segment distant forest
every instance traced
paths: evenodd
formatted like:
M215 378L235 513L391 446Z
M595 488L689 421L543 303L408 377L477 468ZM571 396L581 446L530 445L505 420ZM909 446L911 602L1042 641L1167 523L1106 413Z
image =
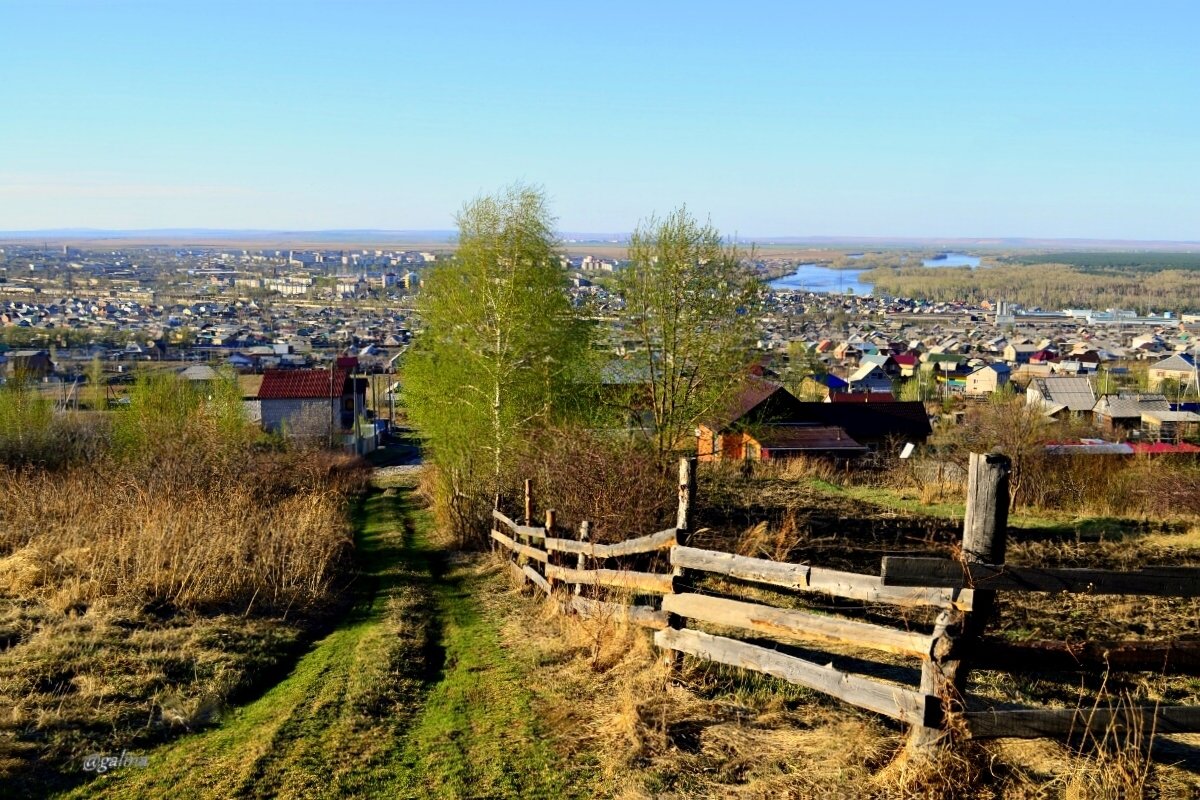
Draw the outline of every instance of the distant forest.
M1123 252L1079 251L1075 252L1061 252L1003 255L995 259L1002 264L1030 265L1052 263L1073 266L1084 272L1093 273L1110 273L1116 271L1157 272L1172 270L1200 270L1200 252Z
M875 293L930 300L935 302L1005 300L1044 310L1071 308L1125 308L1143 313L1167 311L1180 312L1200 309L1200 254L1055 254L1053 259L1093 256L1098 260L1088 266L1058 261L1050 264L1036 258L976 268L881 267L867 271L859 279L873 284ZM1111 261L1136 255L1147 263L1139 266L1100 265L1098 257L1103 256ZM1194 266L1149 266L1164 257L1194 259Z

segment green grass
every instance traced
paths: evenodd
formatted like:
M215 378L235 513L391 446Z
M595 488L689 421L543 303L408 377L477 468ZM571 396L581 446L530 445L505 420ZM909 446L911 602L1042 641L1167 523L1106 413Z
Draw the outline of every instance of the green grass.
M445 584L448 591L442 593L446 648L446 673L428 696L422 712L406 739L389 787L388 796L463 797L561 797L567 794L568 784L537 722L534 697L523 684L523 669L503 653L494 624L461 585Z
M445 553L431 546L428 516L411 506L407 492L390 492L369 498L359 515L359 549L364 571L356 603L342 624L301 658L292 673L257 700L227 717L220 726L147 752L149 766L120 768L82 786L71 796L129 798L155 797L560 797L570 793L565 775L543 733L520 659L501 648L494 618L500 612L480 599L501 592L501 579L466 560L448 568Z

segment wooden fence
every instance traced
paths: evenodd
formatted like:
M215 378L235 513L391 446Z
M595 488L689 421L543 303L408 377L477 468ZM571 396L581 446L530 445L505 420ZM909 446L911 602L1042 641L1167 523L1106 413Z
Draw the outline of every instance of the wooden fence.
M495 511L491 537L505 552L512 572L581 616L619 619L655 630L654 641L672 663L683 654L776 676L910 725L910 745L921 751L944 745L951 730L973 738L1063 736L1138 725L1160 733L1200 731L1200 707L1047 708L997 707L964 692L970 668L1026 673L1054 670L1137 670L1200 675L1200 643L1153 642L1011 643L984 635L994 618L996 592L1075 592L1200 597L1200 568L1156 568L1130 572L1089 569L1030 569L1004 566L1009 464L1005 456L971 454L961 560L885 557L878 576L754 558L688 547L695 483L695 460L680 459L678 516L673 528L613 544L591 543L588 522L582 522L574 538L561 537L551 510L542 525L532 524L532 485L526 481L523 524ZM836 604L836 614L773 605L760 599L705 588L714 576L727 586L806 594L908 609L927 608L937 615L928 631L906 630L853 618L853 604ZM856 663L865 664L861 651L885 652L920 667L919 685L908 685L835 668L829 657L818 662L793 653L798 645L807 652L852 649ZM687 625L700 623L734 635L715 635Z

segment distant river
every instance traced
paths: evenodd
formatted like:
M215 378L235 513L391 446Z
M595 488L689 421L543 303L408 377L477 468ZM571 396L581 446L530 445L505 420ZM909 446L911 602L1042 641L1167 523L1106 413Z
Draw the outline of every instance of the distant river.
M860 276L867 270L855 269L835 269L819 264L807 263L799 265L794 273L768 282L768 286L776 290L799 290L815 292L845 293L849 290L858 295L870 295L872 290L871 284L860 281ZM922 262L924 266L933 268L946 267L978 266L981 260L977 257L958 253L946 253L946 257L938 259L927 259Z
M768 286L776 290L801 290L815 292L845 293L848 289L857 294L870 294L871 288L869 284L859 282L858 278L866 270L856 269L834 269L818 264L808 263L799 265L794 273L768 282Z
M960 267L964 266L975 267L980 264L980 258L960 253L945 253L945 258L931 259L927 259L922 262L925 267Z

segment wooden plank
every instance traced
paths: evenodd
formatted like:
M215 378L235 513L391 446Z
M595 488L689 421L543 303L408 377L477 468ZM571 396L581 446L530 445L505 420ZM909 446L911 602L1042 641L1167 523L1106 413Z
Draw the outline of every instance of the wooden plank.
M551 552L574 553L585 555L593 555L596 545L588 542L571 540L553 537L547 537L545 541L546 549Z
M793 590L819 592L843 598L909 607L929 606L970 610L974 593L968 589L897 588L884 586L878 576L860 574L740 556L728 553L677 546L671 550L671 563L675 566L729 576L737 579L778 586Z
M597 558L607 558L649 552L673 546L676 542L676 528L671 528L652 534L612 544L602 544L551 537L546 537L546 549L553 552L574 553Z
M1004 564L1009 496L1010 458L1000 453L984 454L969 454L967 501L961 552L963 562ZM934 624L930 657L922 663L919 690L924 694L943 698L943 714L961 712L969 666L963 662L963 651L979 637L996 608L994 592L979 590L973 600L973 609L970 613L951 609L940 610ZM942 727L914 726L910 731L908 749L930 756L947 746L949 738Z
M518 524L499 511L494 509L491 514L495 520L499 521L510 528L515 533L521 535L530 536L536 538L546 538L546 532L544 528L540 527Z
M669 594L672 590L672 580L670 575L607 569L582 570L551 565L547 565L546 570L548 577L570 583L605 586L636 591L661 594Z
M515 525L514 530L515 534L526 536L537 539L543 539L547 538L546 532L544 528L540 527L521 525Z
M604 557L615 557L650 552L674 546L677 540L677 528L669 528L655 533L607 545L601 545L604 549Z
M955 588L900 587L885 586L879 576L845 572L817 567L813 567L810 572L808 590L843 598L912 608L919 607L930 607L968 611L973 609L975 596L973 589Z
M764 605L690 593L665 596L663 602L663 610L690 619L753 631L775 638L784 638L810 642L814 640L841 644L924 658L930 655L931 640L929 636L876 625L798 610L779 609Z
M671 562L673 566L725 575L739 579L794 589L804 589L808 587L810 567L806 565L793 564L746 557L728 553L681 546L675 546L671 552Z
M579 533L579 541L581 544L590 542L590 521L584 520L580 522ZM587 567L585 554L579 552L576 562L576 569L583 570ZM574 584L574 595L581 595L583 587L579 584ZM549 545L550 539L547 539L547 546Z
M1016 673L1056 671L1151 671L1162 674L1200 675L1200 641L1095 641L1069 642L1053 640L1014 642L986 637L971 649L971 665L978 669L997 669Z
M948 559L928 558L884 557L881 575L884 586L971 587L995 591L1070 592L1100 594L1130 594L1152 596L1200 597L1200 568L1151 567L1136 571L1118 571L1095 569L1033 568L960 562Z
M491 538L499 542L514 552L545 563L548 559L548 554L544 551L518 542L494 529L491 534Z
M1156 734L1200 732L1200 706L1181 707L1175 706L1137 706L1121 708L1022 709L1012 710L970 711L961 714L972 738L1020 738L1065 737L1089 731L1099 737L1111 727L1119 731L1139 726L1148 742L1151 730Z
M698 457L693 455L681 457L678 462L679 476L677 514L676 519L677 545L688 546L691 535L691 517L692 501L696 493ZM673 563L671 573L671 594L680 592L686 587L689 571L685 568ZM662 664L670 672L678 671L683 665L683 654L673 650L663 650ZM686 627L686 619L674 614L668 614L667 629L673 631L680 631Z
M630 605L595 600L573 595L567 605L583 617L619 620L644 627L660 630L667 627L667 613L647 606Z
M534 569L532 565L526 564L522 569L524 575L539 588L548 595L552 592L549 582L540 574Z
M492 510L492 518L508 526L509 528L514 529L519 525L497 509Z
M907 688L890 685L840 671L829 665L823 666L792 656L736 640L707 634L689 629L665 629L654 634L655 642L659 647L678 651L709 660L764 673L825 693L852 704L910 724L936 725L941 713L940 701Z

